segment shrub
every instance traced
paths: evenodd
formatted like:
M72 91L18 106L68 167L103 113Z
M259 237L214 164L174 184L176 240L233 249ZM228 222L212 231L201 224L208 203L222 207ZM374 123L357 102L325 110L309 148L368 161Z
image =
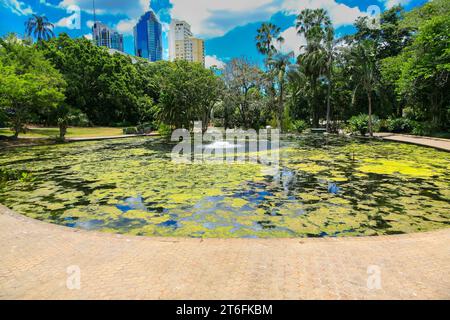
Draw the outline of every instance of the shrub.
M429 135L432 136L436 136L436 133L438 133L440 128L436 127L436 125L430 122L422 122L412 121L412 129L411 133L415 135L425 136ZM444 136L446 136L445 133Z
M88 127L92 126L92 125L89 119L86 114L80 111L77 114L76 118L73 119L70 123L71 126L82 127Z
M224 120L219 118L216 118L212 120L212 122L213 126L217 128L218 127L223 127L224 125Z
M127 128L123 128L123 134L127 135L138 134L139 132L138 133L138 128L136 127L125 127Z
M359 114L361 115L351 117L348 122L348 129L351 133L356 134L358 133L362 135L364 135L369 132L368 131L369 116L366 114ZM373 132L375 132L379 131L380 123L380 122L377 116L373 115L372 118L372 126Z
M379 122L379 130L382 132L389 132L388 121L387 119L381 119Z
M142 124L137 126L137 129L138 133L143 134L147 134L152 132L155 128L153 124L151 123L144 123Z
M160 125L159 123L158 131L161 136L165 138L170 138L172 134L172 127L169 125L162 123Z
M294 120L292 124L295 131L299 133L301 133L305 131L308 127L308 125L306 121L302 120Z
M414 121L411 120L407 118L391 118L387 120L387 127L389 132L398 133L411 133L413 129L414 125Z

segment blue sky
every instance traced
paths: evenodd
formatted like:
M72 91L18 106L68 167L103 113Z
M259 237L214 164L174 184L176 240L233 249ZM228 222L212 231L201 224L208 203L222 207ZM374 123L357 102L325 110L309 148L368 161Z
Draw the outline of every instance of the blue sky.
M295 16L304 8L323 8L328 11L336 28L338 36L353 32L352 23L359 16L367 14L369 6L377 6L382 11L400 2L408 10L425 2L428 0L150 0L95 0L97 19L124 34L125 51L134 54L132 28L138 18L151 7L157 14L163 24L165 49L164 57L167 57L167 31L172 18L185 20L192 25L192 30L196 36L206 39L207 65L221 65L234 57L246 56L256 63L260 63L263 59L256 51L254 41L256 30L262 22L270 21L281 27L286 41L281 50L286 51L297 51L304 40L297 35L294 28ZM90 37L90 28L93 21L92 0L0 0L0 36L13 32L23 36L24 30L24 23L32 13L45 14L56 26L55 33L67 32L72 37Z

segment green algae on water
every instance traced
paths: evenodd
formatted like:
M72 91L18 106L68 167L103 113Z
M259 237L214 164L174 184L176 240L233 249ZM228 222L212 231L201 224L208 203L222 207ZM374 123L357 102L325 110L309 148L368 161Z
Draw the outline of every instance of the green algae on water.
M448 227L450 220L450 154L425 147L376 141L367 141L331 136L305 136L281 142L279 168L270 168L258 163L218 163L176 164L169 159L172 145L156 138L138 138L13 149L0 152L0 165L3 170L27 173L32 179L6 180L0 190L0 202L18 212L33 218L71 227L143 236L246 238L350 236L368 236L419 232Z

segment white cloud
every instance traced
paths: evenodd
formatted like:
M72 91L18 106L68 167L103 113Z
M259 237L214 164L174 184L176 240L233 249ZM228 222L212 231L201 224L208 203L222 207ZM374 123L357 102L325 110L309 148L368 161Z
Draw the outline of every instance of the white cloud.
M149 6L150 0L129 0L125 1L121 0L96 0L95 3L96 14L100 15L107 14L124 14L131 18L135 18L139 16L145 12L149 10ZM62 8L67 8L72 5L76 5L82 10L86 12L93 13L93 0L62 0L58 6Z
M79 17L79 16L75 14L68 17L64 17L62 18L54 24L57 27L59 27L71 29L80 29L81 27Z
M366 15L366 12L360 11L358 7L350 7L342 3L338 3L334 0L286 0L283 2L282 9L286 12L292 14L299 14L302 10L307 8L311 9L315 9L322 8L327 10L333 23L335 27L352 24L358 17Z
M384 0L386 9L387 8L391 8L397 5L401 5L403 6L408 4L413 0Z
M205 58L205 66L208 68L214 66L220 69L222 69L226 66L225 62L221 61L216 55L211 56L207 55Z
M287 29L280 34L284 39L285 40L282 44L278 44L276 45L277 49L284 53L294 52L296 56L300 54L300 48L302 45L306 45L306 40L304 36L305 35L298 35L297 32L296 28L294 26Z
M88 28L92 28L94 24L94 21L92 20L88 20L87 22L86 20L86 25Z
M34 13L31 7L24 3L20 1L16 0L0 0L3 6L9 9L15 14L20 16L25 15L29 15Z
M219 36L223 35L237 26L255 22L268 20L274 14L281 11L287 14L298 14L302 10L306 8L322 8L328 11L335 27L352 24L357 17L366 15L365 12L360 11L358 7L351 7L341 3L337 3L336 0L231 0L226 1L220 0L198 0L194 1L178 0L172 0L173 7L171 13L173 18L185 20L192 25L192 31L196 34L207 38ZM386 0L389 1L409 1L407 0Z
M266 20L277 10L271 5L272 0L198 0L194 1L178 0L172 0L173 7L171 11L172 18L185 20L192 26L192 30L194 34L205 37L221 36L238 25L242 25L252 22Z
M84 37L85 38L89 40L93 40L93 36L90 32L89 34L85 34Z
M132 35L133 33L133 29L137 22L137 19L126 19L118 22L115 28L119 33L122 33L126 35Z

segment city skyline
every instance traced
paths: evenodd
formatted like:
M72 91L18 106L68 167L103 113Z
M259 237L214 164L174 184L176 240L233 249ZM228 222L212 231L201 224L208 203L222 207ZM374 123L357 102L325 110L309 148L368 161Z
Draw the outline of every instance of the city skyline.
M382 11L399 3L409 10L428 1L425 0L322 0L318 1L304 0L252 0L244 2L235 0L226 1L214 0L200 0L190 4L183 0L131 0L126 2L118 1L96 0L96 19L123 34L124 52L134 55L134 45L133 28L140 16L151 8L156 14L162 25L163 59L169 60L169 26L172 19L186 20L191 24L194 36L205 40L205 58L207 67L214 64L221 66L234 57L246 56L255 63L262 64L263 58L257 51L253 43L257 28L265 21L269 21L279 26L286 41L282 49L286 51L297 51L302 44L302 40L297 34L294 26L296 14L303 8L322 7L329 12L336 30L337 37L354 32L352 24L357 16L366 14L368 8L373 5L378 6ZM0 11L3 18L0 22L0 36L13 32L23 36L24 30L24 23L32 13L45 14L55 25L55 34L66 32L72 37L82 37L92 38L92 27L95 20L92 8L92 0L0 0ZM69 10L74 5L80 6L80 29L70 27L69 19L74 13Z

